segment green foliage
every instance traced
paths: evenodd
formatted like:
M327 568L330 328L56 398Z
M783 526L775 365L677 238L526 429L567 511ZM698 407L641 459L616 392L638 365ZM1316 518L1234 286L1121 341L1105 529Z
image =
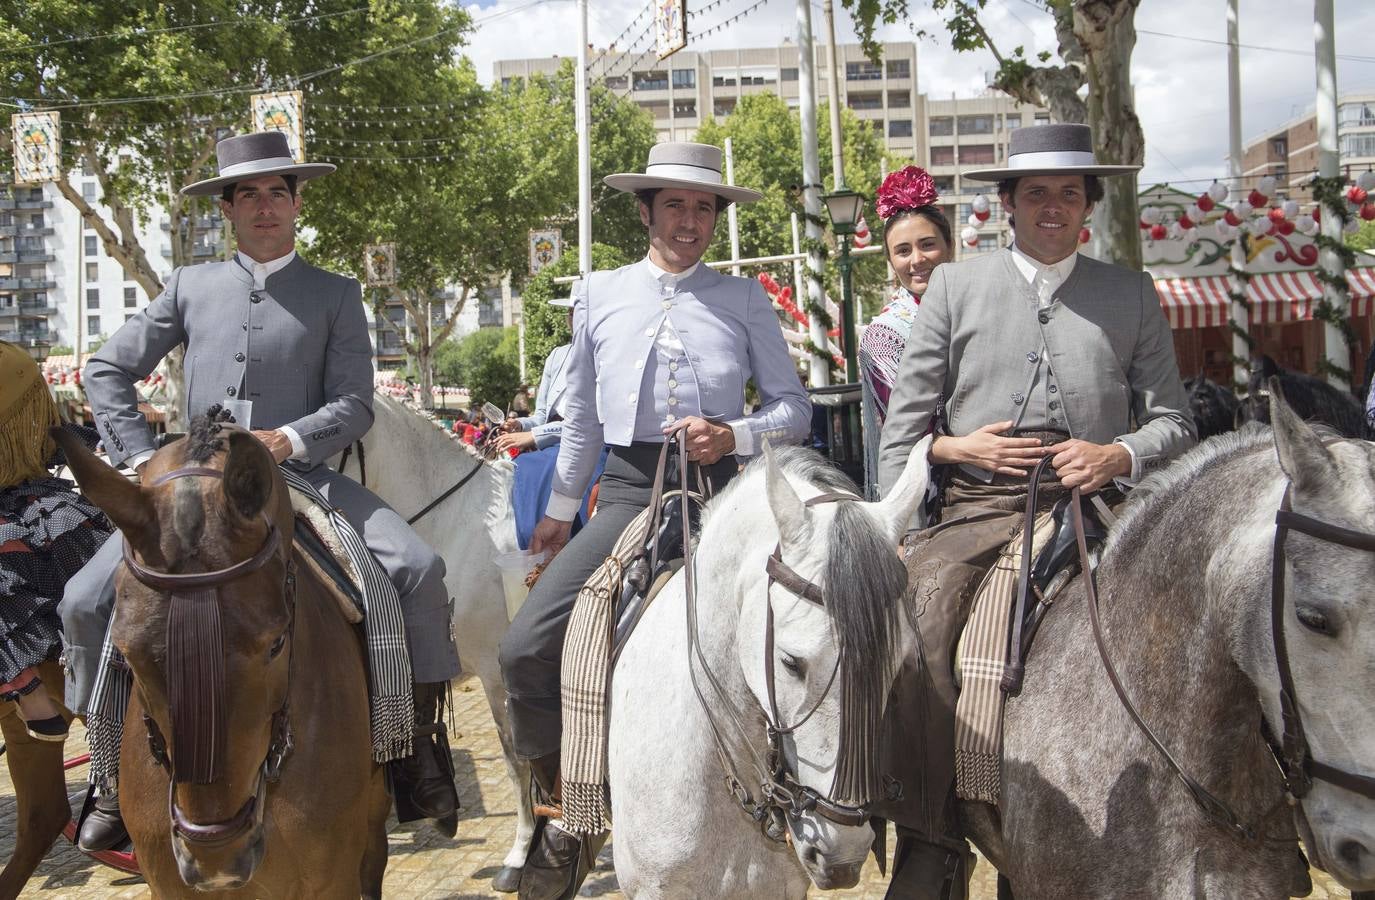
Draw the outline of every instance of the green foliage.
M1353 251L1359 251L1375 249L1375 220L1362 222L1360 229L1356 233L1346 236L1345 245Z
M875 35L878 23L893 24L909 17L907 0L842 0L842 6L852 14L857 34L860 39L866 57L876 63L881 60L882 52L881 44L876 40ZM981 6L983 0L977 0Z
M71 346L62 344L58 344L50 347L48 351L49 356L55 356L72 355L75 349Z
M455 342L446 342L436 353L436 375L439 382L445 384L460 384L470 391L470 408L479 408L483 402L489 401L505 410L520 385L518 362L519 347L517 329L513 328L484 328Z
M568 309L549 306L549 301L556 296L568 297L571 285L556 286L553 278L578 274L578 254L566 250L557 262L545 268L527 284L522 295L523 313L525 320L525 337L528 383L537 387L546 357L554 348L572 340L568 322ZM610 270L626 264L627 258L619 249L595 242L592 248L592 267L594 271Z

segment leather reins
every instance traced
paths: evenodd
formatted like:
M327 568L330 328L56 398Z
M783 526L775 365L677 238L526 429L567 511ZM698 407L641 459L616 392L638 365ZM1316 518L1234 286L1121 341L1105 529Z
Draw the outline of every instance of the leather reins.
M258 772L255 791L233 817L223 821L205 824L190 821L175 803L175 785L190 778L180 775L157 723L146 711L143 717L152 758L169 774L168 807L173 831L190 842L208 845L225 844L263 822L266 783L279 781L282 764L294 746L289 717L290 684L294 654L295 600L296 579L295 562L287 558L283 583L283 600L289 621L284 636L291 644L289 648L287 686L281 706L273 713L271 741ZM176 574L150 569L138 561L126 537L123 544L123 560L131 575L142 584L156 591L171 594L173 604L185 601L185 592L210 590L212 595L207 601L216 608L214 626L218 630L219 588L259 570L278 554L282 542L279 528L264 515L268 530L261 547L250 557L221 569L198 573ZM183 477L223 478L223 471L206 467L183 467L165 473L152 482L153 488ZM168 644L173 642L170 613ZM212 660L210 664L222 666L222 660Z
M1101 626L1095 569L1091 568L1080 505L1081 491L1074 487L1070 510L1084 579L1090 620L1097 649L1114 690L1130 718L1160 754L1208 820L1249 841L1289 842L1293 838L1263 838L1258 828L1286 804L1295 804L1307 794L1314 779L1322 780L1375 800L1375 778L1343 771L1313 759L1304 734L1284 633L1285 536L1288 530L1298 531L1320 540L1375 553L1375 534L1354 531L1293 512L1290 507L1291 484L1287 484L1281 506L1275 516L1276 528L1272 552L1271 625L1279 674L1283 735L1280 747L1268 735L1264 735L1284 778L1285 795L1264 813L1257 825L1247 825L1231 807L1187 773L1145 721L1128 696L1112 661Z
M764 835L779 843L787 841L786 815L798 816L809 811L840 825L857 826L869 820L868 806L851 806L839 803L798 781L788 768L781 740L805 724L817 711L834 685L838 672L839 658L822 693L810 710L791 725L783 725L776 701L773 658L775 625L772 605L768 597L775 582L810 603L824 608L824 594L819 586L803 578L781 560L781 544L776 546L765 565L768 576L764 648L769 709L761 709L766 722L767 758L763 759L754 750L744 718L711 668L701 648L698 629L695 566L689 533L688 503L682 503L685 592L689 651L689 672L694 690L709 724L717 754L725 774L725 784L743 811L759 824ZM718 721L698 679L694 658L725 710L725 718L743 746L758 783L758 798L744 783ZM679 484L687 483L686 435L680 430L670 437L679 441ZM807 499L806 505L861 499L849 493L828 493Z

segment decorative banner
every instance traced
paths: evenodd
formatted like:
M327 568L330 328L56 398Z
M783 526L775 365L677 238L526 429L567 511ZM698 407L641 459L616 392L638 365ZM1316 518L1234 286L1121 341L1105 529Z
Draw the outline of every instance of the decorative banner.
M253 131L281 131L287 135L292 156L297 163L305 163L303 117L304 109L303 92L299 91L252 94L251 101Z
M552 228L550 229L533 229L529 231L529 271L531 275L536 275L542 269L558 260L562 253L562 242L561 229Z
M38 183L58 180L60 173L60 112L23 113L12 115L12 129L15 165L15 180L19 183Z
M686 16L686 0L655 0L655 27L658 58L661 60L684 48L687 43Z
M367 286L390 286L396 284L396 243L369 244L365 248L365 280Z

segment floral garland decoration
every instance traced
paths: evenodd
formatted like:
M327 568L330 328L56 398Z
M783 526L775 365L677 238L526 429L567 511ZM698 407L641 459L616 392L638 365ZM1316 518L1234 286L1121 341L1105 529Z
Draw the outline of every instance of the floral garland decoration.
M1350 300L1350 287L1344 275L1333 276L1320 266L1315 271L1316 278L1336 294L1338 301L1335 305L1329 300L1327 291L1317 302L1314 309L1314 317L1337 328L1347 346L1348 359L1354 359L1358 340L1349 320ZM1344 194L1345 179L1340 176L1327 178L1314 177L1311 183L1314 198L1318 203L1323 215L1334 215L1339 224L1344 226L1350 217ZM1356 262L1355 253L1339 238L1333 238L1320 231L1313 239L1320 249L1335 253L1340 259L1344 269L1353 268ZM1325 358L1319 358L1316 367L1319 375L1339 378L1350 384L1354 393L1359 390L1352 380L1353 370L1334 365Z

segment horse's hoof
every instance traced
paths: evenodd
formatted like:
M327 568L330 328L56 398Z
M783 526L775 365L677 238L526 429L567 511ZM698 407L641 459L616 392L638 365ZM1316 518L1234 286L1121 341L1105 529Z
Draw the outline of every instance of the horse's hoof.
M440 818L430 820L436 830L448 838L455 838L457 830L457 813L455 812Z
M522 868L510 866L503 866L493 878L491 884L493 890L500 893L516 893L519 887Z

